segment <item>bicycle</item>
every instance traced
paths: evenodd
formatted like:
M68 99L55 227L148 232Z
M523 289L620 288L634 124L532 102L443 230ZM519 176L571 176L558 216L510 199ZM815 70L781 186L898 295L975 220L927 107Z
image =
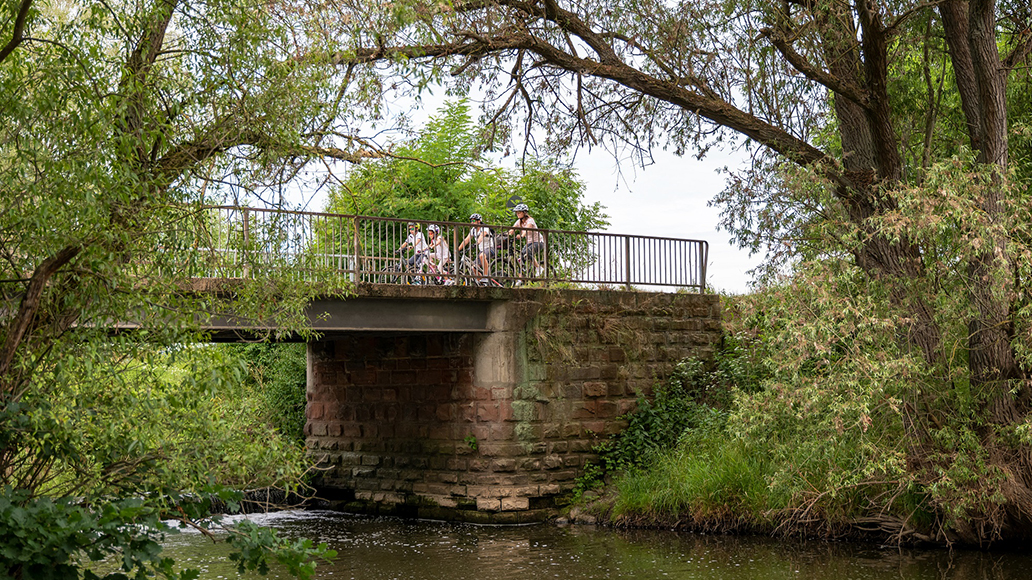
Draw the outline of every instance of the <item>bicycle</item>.
M381 278L383 283L391 284L412 285L422 285L423 267L426 261L421 255L420 257L411 263L408 258L400 258L384 271Z
M517 243L519 239L507 237L504 233L496 236L496 247L495 256L490 269L502 282L506 286L518 286L538 280L544 273L544 266L537 261L541 252L533 252L524 257L523 252L524 245ZM549 270L554 270L550 265ZM529 262L524 258L530 258Z
M424 260L424 265L426 269L425 278L427 283L435 285L445 285L454 284L451 272L448 271L446 262L439 269L432 260L428 258Z
M468 253L462 252L459 264L459 275L456 283L462 285L474 285L481 286L502 287L502 284L494 278L485 274L479 264L479 260L475 257L471 258Z

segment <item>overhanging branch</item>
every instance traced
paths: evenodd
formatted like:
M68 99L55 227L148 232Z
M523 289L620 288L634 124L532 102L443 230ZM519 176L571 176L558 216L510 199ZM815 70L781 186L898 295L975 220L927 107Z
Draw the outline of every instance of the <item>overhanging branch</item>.
M24 29L28 14L34 0L22 0L22 1L15 19L14 27L12 33L12 37L4 46L0 51L0 63L2 63L20 44L24 38Z

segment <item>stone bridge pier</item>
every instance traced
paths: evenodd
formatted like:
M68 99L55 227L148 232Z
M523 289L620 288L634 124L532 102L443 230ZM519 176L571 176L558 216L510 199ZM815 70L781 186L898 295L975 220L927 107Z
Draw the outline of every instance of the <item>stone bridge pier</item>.
M625 426L620 417L634 408L638 395L667 377L676 363L687 356L710 357L720 334L719 298L713 295L531 289L444 288L416 289L422 296L402 302L368 288L362 299L371 306L364 315L336 313L343 322L327 323L323 341L308 343L307 445L322 466L315 483L321 495L350 511L463 520L490 523L516 523L542 520L553 513L559 499L570 492L597 443Z

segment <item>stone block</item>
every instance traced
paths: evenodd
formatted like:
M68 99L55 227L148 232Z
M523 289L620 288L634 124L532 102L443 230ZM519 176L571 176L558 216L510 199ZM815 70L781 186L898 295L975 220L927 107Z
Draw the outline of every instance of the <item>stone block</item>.
M503 459L497 459L492 461L491 470L497 472L516 472L516 459L506 458Z
M435 414L438 421L451 421L457 417L457 410L454 404L443 404L437 405Z
M583 383L582 388L584 397L605 397L608 393L608 385L603 382L590 381Z
M558 495L561 491L560 485L555 483L550 483L548 484L543 484L539 486L539 495L543 496Z
M529 509L529 498L523 497L506 497L501 499L500 504L500 511L516 511ZM478 506L479 508L479 501Z
M515 436L515 426L510 422L500 422L498 423L494 423L489 426L490 431L489 440L494 441L512 441Z
M517 463L517 470L524 473L542 470L543 465L542 460L538 458L522 458Z
M492 422L499 421L501 416L500 403L496 402L492 402L490 403L482 403L478 404L477 413L477 418L479 421Z
M601 418L615 418L620 415L620 411L619 404L616 402L608 400L601 400L597 402L596 410L597 416Z
M581 437L583 433L583 426L578 423L572 422L571 423L567 423L562 426L562 438L567 439Z
M563 459L561 455L553 454L547 456L543 459L542 463L545 468L550 470L559 468L563 466Z
M570 380L598 380L601 376L601 372L599 366L588 366L586 367L574 367L569 372L569 376Z
M501 501L499 498L479 497L476 500L477 510L484 511L501 511Z
M377 371L372 369L366 370L355 370L350 372L347 383L361 385L374 385L378 384L378 380Z
M455 472L464 471L468 468L469 462L467 459L463 458L452 457L452 458L447 459L446 465L448 470Z
M589 420L594 419L597 415L597 400L588 400L583 402L575 408L572 414L572 419L585 420Z

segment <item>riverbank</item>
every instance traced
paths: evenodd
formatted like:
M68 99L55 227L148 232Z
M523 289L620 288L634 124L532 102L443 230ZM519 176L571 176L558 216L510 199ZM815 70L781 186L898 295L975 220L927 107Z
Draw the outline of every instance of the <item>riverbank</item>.
M866 544L927 549L1027 549L1025 541L1001 539L979 543L970 543L942 531L939 537L930 536L908 526L906 522L886 514L856 518L851 521L834 521L791 509L779 514L768 514L762 519L728 510L718 515L711 514L704 517L698 517L690 513L668 514L660 513L642 514L629 514L617 513L617 492L610 487L600 491L587 491L576 505L568 506L561 515L551 521L558 525L585 525L627 530L666 530L686 533L740 536L759 536L783 539L858 542Z

